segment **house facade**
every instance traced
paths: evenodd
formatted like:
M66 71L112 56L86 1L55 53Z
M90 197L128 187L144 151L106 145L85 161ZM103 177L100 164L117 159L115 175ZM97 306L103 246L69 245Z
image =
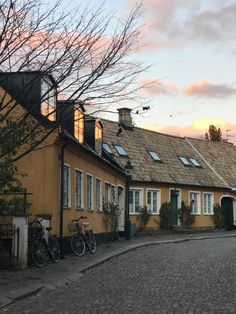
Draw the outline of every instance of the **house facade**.
M123 168L129 159L133 167L129 191L129 210L132 223L136 224L137 229L140 227L140 211L145 207L151 215L146 228L155 228L159 227L161 205L166 202L170 203L172 212L171 219L171 225L179 225L178 211L181 207L182 201L192 209L192 213L195 217L193 227L198 228L206 228L214 226L213 219L213 209L217 204L221 205L223 200L228 194L232 193L232 189L228 181L211 165L211 161L209 160L210 150L206 148L202 147L202 149L205 153L205 158L195 146L195 142L190 139L160 133L143 129L133 126L132 118L130 114L130 110L126 108L119 109L119 117L117 122L103 120L104 128L104 147L108 152ZM232 148L235 147L227 142L222 145ZM209 141L208 145L215 145ZM194 140L198 143L202 140ZM222 163L224 163L224 157L222 157Z
M33 121L41 124L42 131L49 134L45 140L34 150L19 159L16 163L18 169L23 176L19 180L29 193L27 202L31 204L27 209L25 214L32 220L36 217L47 217L45 224L50 224L52 228L52 233L56 233L62 237L68 237L72 234L69 229L69 225L73 219L77 219L81 216L86 216L95 234L98 241L102 241L107 231L105 226L103 209L105 203L119 203L118 231L124 232L125 218L125 197L126 177L123 169L113 161L112 163L102 155L102 147L103 125L98 119L90 119L87 123L89 128L85 129L84 109L80 102L59 102L51 96L47 96L47 92L53 95L53 79L49 76L37 72L29 74L31 81L35 83L29 89L28 73L14 74L0 77L0 81L4 87L2 94L6 108L17 102L12 114L12 119L17 116L21 117L24 112L31 114ZM26 82L25 89L28 93L19 94L22 82ZM46 101L41 101L43 92ZM13 80L15 86L10 85Z
M36 217L48 217L47 221L53 228L52 232L64 237L70 237L69 223L81 216L87 216L91 227L95 232L98 242L102 241L107 231L104 221L104 205L109 204L117 204L119 209L118 224L118 231L122 233L127 232L126 223L129 219L138 230L141 225L141 210L145 207L151 216L146 227L153 229L159 228L160 218L160 209L163 203L171 203L171 224L177 227L180 223L178 213L183 202L190 207L195 218L193 228L213 228L213 208L218 204L225 208L226 228L230 229L236 225L236 151L234 145L173 136L135 127L133 123L130 108L119 108L117 122L86 116L82 102L66 101L57 101L53 77L37 72L24 73L0 74L0 83L3 95L6 91L4 102L11 106L11 102L19 104L15 107L15 117L25 111L31 115L34 121L40 122L41 131L50 133L38 148L17 161L17 166L21 173L26 175L21 178L22 185L31 193L28 197L29 206L26 213L31 221ZM126 168L130 162L132 166L132 172L127 176ZM23 93L19 93L23 81L26 85ZM35 82L32 87L30 82Z

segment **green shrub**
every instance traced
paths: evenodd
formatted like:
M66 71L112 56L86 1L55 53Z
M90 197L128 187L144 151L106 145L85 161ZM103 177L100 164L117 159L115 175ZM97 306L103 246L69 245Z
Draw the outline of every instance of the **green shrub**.
M106 232L110 233L114 233L117 232L118 224L118 218L120 214L120 212L118 206L115 204L109 203L107 203L103 205L103 220L105 225L106 231Z
M181 225L186 226L184 227L189 227L194 223L195 217L195 216L191 214L192 211L190 206L189 206L183 201L182 200L181 207L179 210L179 217Z
M213 217L213 221L216 228L223 228L224 226L224 215L223 208L218 204L217 203L214 207L213 212L214 213Z
M142 208L141 208L139 217L140 223L140 230L142 231L147 224L149 220L151 215L148 211L146 207Z
M160 212L160 220L159 225L160 223L160 229L163 230L167 230L171 229L170 218L171 220L171 210L170 203L165 202L161 205Z

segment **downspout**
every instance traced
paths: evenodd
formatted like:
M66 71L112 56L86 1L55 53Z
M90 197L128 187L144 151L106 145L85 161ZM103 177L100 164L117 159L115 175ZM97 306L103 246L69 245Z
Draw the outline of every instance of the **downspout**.
M64 150L67 144L65 144L61 146L60 161L60 173L61 171L60 180L60 234L59 232L61 240L63 236L63 226L64 202Z

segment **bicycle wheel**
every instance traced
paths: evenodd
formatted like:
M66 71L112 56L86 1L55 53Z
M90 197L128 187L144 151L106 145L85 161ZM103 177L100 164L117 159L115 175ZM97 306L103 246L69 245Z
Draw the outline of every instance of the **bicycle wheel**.
M83 256L85 252L85 243L83 239L80 235L76 236L72 236L71 241L71 245L72 251L73 251L75 255L79 256Z
M88 248L90 252L90 253L94 254L96 250L96 240L95 236L92 231L88 232L87 232L85 236L86 241Z
M60 252L61 254L59 239L55 237L51 237L50 239L49 237L49 248L51 253L51 257L53 261L53 262L57 263L59 261L60 257Z
M41 240L39 239L34 239L31 246L31 255L34 265L36 265L38 267L43 267L48 261L48 253L46 244Z

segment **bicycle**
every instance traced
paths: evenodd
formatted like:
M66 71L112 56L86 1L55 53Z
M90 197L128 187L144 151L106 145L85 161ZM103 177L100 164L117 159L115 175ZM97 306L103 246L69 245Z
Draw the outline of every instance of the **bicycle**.
M71 238L71 247L74 254L78 256L83 256L87 248L90 252L90 253L94 254L96 250L96 239L94 234L92 230L89 230L85 229L89 226L89 222L84 222L81 224L80 220L85 219L87 219L87 217L82 216L78 219L74 220L69 225L70 230L75 233L74 234Z
M36 230L33 234L33 237L32 242L30 248L31 257L33 262L37 267L44 267L49 260L50 257L56 264L59 261L60 257L61 250L60 249L60 243L58 238L57 235L50 235L49 231L53 228L49 227L44 228L41 222L46 218L42 217L44 218L35 220L30 223L31 226L36 223L37 225ZM46 237L46 235L45 229L48 233Z

